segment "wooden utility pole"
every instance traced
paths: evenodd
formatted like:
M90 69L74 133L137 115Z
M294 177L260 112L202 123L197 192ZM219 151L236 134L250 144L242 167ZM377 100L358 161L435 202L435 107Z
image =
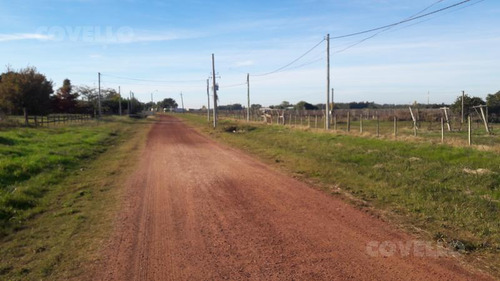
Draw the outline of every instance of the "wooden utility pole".
M247 122L250 122L250 86L249 73L247 73Z
M210 97L209 90L210 92L209 85L209 79L207 79L207 121L210 122Z
M464 109L464 103L465 95L465 91L462 91L461 109L461 122L463 125L464 121L464 117L465 116Z
M183 93L182 92L180 93L181 99L182 108L182 112L183 114L185 110L184 106L183 97Z
M101 99L101 74L99 71L98 76L98 106L99 120L102 116Z
M213 112L213 127L216 128L217 126L217 88L216 81L215 62L215 58L213 53L212 56L212 70L213 88L214 97L213 104L214 105Z
M326 116L325 123L325 129L328 130L330 129L330 36L328 33L326 37L327 45L327 74L327 81L326 94L326 98L325 115Z
M122 104L121 92L121 88L119 85L119 115L122 116L122 106L121 102Z
M134 107L133 103L134 99L135 101L135 96L133 92L131 92L132 99L131 100L131 109L133 112L133 107L134 109L133 105Z
M131 104L131 92L130 90L129 97L127 105L127 111L129 116L130 116Z

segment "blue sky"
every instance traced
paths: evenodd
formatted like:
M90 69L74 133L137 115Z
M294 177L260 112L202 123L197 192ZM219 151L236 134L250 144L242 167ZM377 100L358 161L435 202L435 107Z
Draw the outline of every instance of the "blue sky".
M211 72L211 54L215 52L220 88L220 103L246 103L246 86L232 86L246 82L246 73L250 73L252 102L265 105L278 104L285 99L293 103L304 100L314 103L324 102L326 87L326 46L324 42L287 71L261 77L251 75L270 72L294 60L324 38L327 33L336 36L393 23L409 17L437 2L429 11L459 2L455 0L436 1L380 0L227 1L50 0L0 1L0 61L17 69L28 66L35 66L59 87L65 78L70 78L75 85L97 85L97 72L102 72L102 87L122 88L122 93L133 91L140 100L148 101L153 91L156 100L171 97L179 101L182 90L186 108L198 108L206 103L206 80ZM369 101L380 103L426 103L429 94L431 103L451 103L463 89L469 94L482 97L500 90L500 1L486 0L468 7L452 9L414 25L409 24L395 27L355 47L340 53L335 53L371 34L331 41L332 86L338 102ZM118 77L152 80L142 81L123 79Z

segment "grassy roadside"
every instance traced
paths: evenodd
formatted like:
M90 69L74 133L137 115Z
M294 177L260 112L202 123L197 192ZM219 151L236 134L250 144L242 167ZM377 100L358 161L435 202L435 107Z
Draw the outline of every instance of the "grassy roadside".
M85 273L98 259L98 250L109 233L113 216L118 205L118 199L122 191L120 187L133 168L150 126L150 122L145 120L138 121L125 118L114 118L103 122L48 129L20 129L0 131L1 142L0 152L4 155L10 151L12 156L2 158L2 168L17 165L16 171L22 170L11 176L0 173L3 182L0 205L4 210L13 211L6 223L2 221L2 236L0 240L0 280L52 280L85 279ZM7 203L11 200L32 203L23 208Z
M273 163L305 179L311 179L331 193L347 193L356 197L363 207L374 207L388 219L421 236L422 238L446 243L452 248L464 253L465 258L477 266L486 269L499 278L500 272L497 266L500 261L500 157L497 153L437 144L397 141L347 135L338 135L307 130L299 130L281 126L238 123L234 121L222 120L218 130L209 129L205 118L194 115L185 114L180 116L189 123L222 142L245 150L259 157L269 163Z

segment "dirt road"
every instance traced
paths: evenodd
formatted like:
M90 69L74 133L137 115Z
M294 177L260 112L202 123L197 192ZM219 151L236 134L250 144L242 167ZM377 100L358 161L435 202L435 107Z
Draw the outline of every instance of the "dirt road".
M490 280L489 278L466 270L452 257L435 257L429 249L423 255L413 237L343 202L279 172L238 151L220 145L199 134L174 117L165 117L151 129L139 169L130 178L126 201L111 243L106 251L107 260L97 274L99 280L397 280ZM403 244L408 247L406 251L400 251Z

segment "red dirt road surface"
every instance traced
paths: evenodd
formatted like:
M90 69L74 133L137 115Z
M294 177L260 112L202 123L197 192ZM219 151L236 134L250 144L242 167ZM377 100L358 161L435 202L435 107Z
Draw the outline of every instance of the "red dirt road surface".
M371 280L493 280L487 276L467 270L453 257L434 257L431 250L422 254L414 242L415 238L329 195L268 167L242 152L220 145L195 131L174 117L164 116L151 130L137 171L130 176L124 205L112 239L106 252L106 261L96 274L95 279L104 280ZM410 247L405 251L399 251L403 244Z

